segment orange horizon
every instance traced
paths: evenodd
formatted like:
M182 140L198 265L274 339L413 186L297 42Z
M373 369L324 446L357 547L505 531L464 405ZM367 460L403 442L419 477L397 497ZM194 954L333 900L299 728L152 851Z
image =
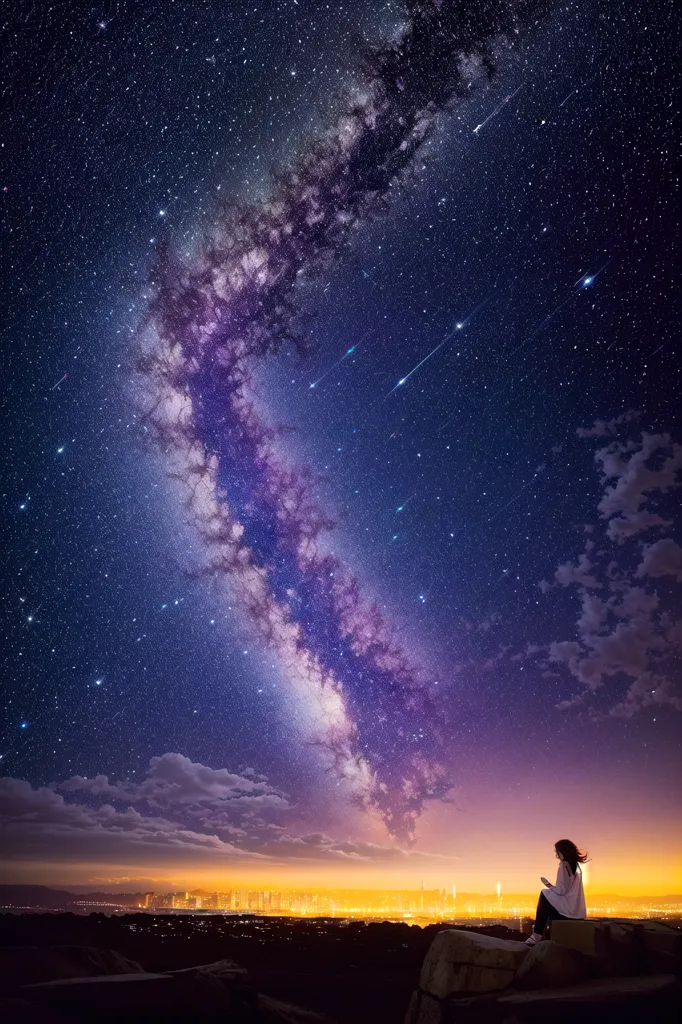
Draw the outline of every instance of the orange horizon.
M386 868L369 870L354 866L355 870L305 865L269 865L254 870L254 865L232 866L227 870L214 869L197 870L196 866L179 867L167 872L150 871L148 866L133 866L82 864L41 864L26 862L10 870L7 864L0 875L1 884L33 884L56 888L85 887L92 891L123 891L127 885L130 892L158 890L162 892L202 889L209 892L227 891L235 888L261 890L304 890L310 892L341 890L372 892L415 892L420 890L423 881L425 891L444 890L451 895L453 883L459 895L496 897L496 886L500 883L503 900L513 895L528 895L539 892L541 885L538 874L536 884L527 871L505 879L506 871L485 872L491 879L482 880L479 871L466 870L460 863L449 870L429 871L392 871ZM588 864L585 879L587 897L619 896L649 898L682 894L682 868L676 863L649 865L650 870L643 870L642 861L633 873L631 861L623 871L618 864L604 865L598 873L592 873Z

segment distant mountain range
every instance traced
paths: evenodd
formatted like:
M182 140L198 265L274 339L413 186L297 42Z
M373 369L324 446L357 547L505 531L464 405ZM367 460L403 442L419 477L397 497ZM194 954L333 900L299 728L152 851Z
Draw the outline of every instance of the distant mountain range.
M70 891L54 889L39 885L0 885L0 910L11 908L52 909L67 909L71 906L84 902L95 902L108 903L118 906L131 906L135 904L140 894L101 893L97 892L82 894L76 894Z

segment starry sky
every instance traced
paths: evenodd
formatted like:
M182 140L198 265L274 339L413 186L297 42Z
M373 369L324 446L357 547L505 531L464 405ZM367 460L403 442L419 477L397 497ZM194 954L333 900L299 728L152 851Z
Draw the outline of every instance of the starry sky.
M680 545L679 303L675 287L677 139L673 4L635 7L516 0L330 4L305 0L237 5L201 1L38 5L17 12L4 28L8 74L2 193L6 312L2 329L3 703L0 808L10 849L2 880L129 885L253 879L453 884L461 889L533 891L561 833L590 849L590 882L602 892L679 892L682 549Z

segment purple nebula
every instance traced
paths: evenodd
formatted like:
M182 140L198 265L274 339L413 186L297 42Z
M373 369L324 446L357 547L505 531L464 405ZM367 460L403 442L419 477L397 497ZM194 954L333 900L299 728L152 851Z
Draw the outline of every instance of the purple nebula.
M443 708L438 707L431 678L416 668L375 604L363 597L358 581L324 545L324 536L333 524L315 499L315 478L308 468L289 464L277 451L277 432L263 422L254 400L253 377L258 364L286 343L304 349L299 331L299 287L341 256L356 230L386 207L392 185L400 179L433 129L437 116L464 92L464 61L493 74L492 48L531 25L551 7L545 2L408 2L409 23L399 42L365 55L363 81L332 128L274 180L271 197L261 204L225 210L209 242L184 266L164 248L155 268L149 322L139 362L145 421L168 460L169 472L184 485L188 512L205 545L208 570L225 581L261 641L275 650L293 687L311 713L313 735L333 757L339 771L352 779L358 799L381 815L392 835L409 842L425 800L444 797L452 782Z

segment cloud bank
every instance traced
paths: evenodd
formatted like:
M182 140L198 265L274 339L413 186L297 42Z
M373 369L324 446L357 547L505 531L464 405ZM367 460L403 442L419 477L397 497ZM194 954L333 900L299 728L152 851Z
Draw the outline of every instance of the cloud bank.
M90 779L78 775L52 785L35 787L23 780L0 777L0 816L4 860L142 865L150 869L229 866L244 862L263 865L297 861L344 864L429 859L429 855L405 851L396 846L385 847L370 842L333 839L319 832L298 834L286 823L292 809L288 797L253 772L234 773L226 769L213 769L175 752L152 758L143 781L112 781L103 774Z
M626 718L647 707L665 705L682 711L682 695L679 686L682 651L682 591L682 549L673 537L647 538L673 526L673 519L660 514L663 509L680 505L677 492L682 485L682 445L675 443L668 434L643 432L638 436L618 439L597 450L594 457L603 489L597 508L599 523L589 526L588 539L576 561L558 566L553 581L539 584L545 593L557 587L575 589L579 609L572 638L553 641L545 651L545 666L560 666L581 684L582 690L557 705L562 709L587 708L592 715L598 715L596 699L601 692L611 694L607 715ZM594 427L578 430L579 437L590 439L612 435L636 421L638 414L629 412L611 421L597 421ZM614 689L621 689L621 696L613 702Z

